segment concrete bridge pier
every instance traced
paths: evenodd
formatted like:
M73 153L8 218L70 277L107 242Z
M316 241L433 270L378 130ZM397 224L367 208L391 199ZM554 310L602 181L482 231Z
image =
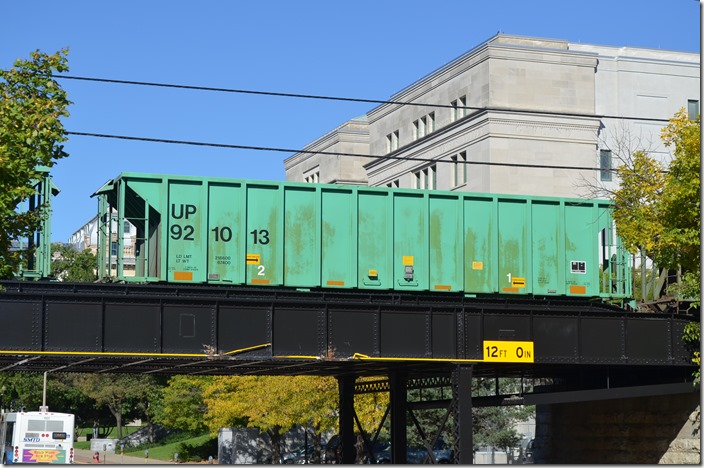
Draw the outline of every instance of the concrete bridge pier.
M693 388L692 393L624 398L607 400L537 405L536 410L536 434L534 448L534 463L565 464L701 464L700 397L699 390Z

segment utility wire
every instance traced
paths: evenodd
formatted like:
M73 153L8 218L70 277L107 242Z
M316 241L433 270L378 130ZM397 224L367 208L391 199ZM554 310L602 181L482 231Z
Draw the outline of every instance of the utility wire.
M402 101L368 99L345 97L289 93L213 87L112 79L63 75L54 75L54 78L104 83L216 92L310 99L394 105L473 110L478 112L483 111L508 111L522 113L532 112L547 115L587 117L592 118L608 118L660 122L669 122L669 119L639 117L617 116L521 109L460 106L441 104L432 104ZM215 143L165 139L120 135L91 133L85 132L65 132L70 135L148 142L259 151L312 154L353 157L360 157L372 159L399 160L440 163L458 163L472 165L499 166L506 167L575 170L610 172L615 172L616 169L611 169L581 166L567 166L476 161L458 161L417 157L406 157L390 155L383 156L338 152L321 151Z
M409 157L389 155L380 156L374 155L339 152L291 149L283 148L241 145L166 139L119 135L66 131L68 135L146 142L185 145L207 147L261 151L293 153L315 154L348 157L359 157L372 159L399 160L440 163L458 163L472 165L479 165L509 167L526 168L555 169L592 171L615 171L615 169L610 169L582 166L572 166L550 165L481 161L457 161L445 159L436 159L417 157Z
M149 82L111 79L62 75L54 75L55 78L117 84L122 84L192 90L221 92L243 94L261 95L268 96L328 100L355 102L379 104L393 104L404 105L431 106L427 104L368 99L343 97L276 92L250 90L240 89L198 86ZM437 105L436 107L441 107L454 108L454 106L448 105Z
M489 110L500 111L506 111L526 113L530 112L551 115L570 117L611 118L616 119L658 122L669 122L670 119L642 117L620 116L576 113L525 109L460 106L445 104L433 104L403 101L369 99L333 96L290 93L250 90L230 88L209 87L189 85L163 83L113 79L64 75L53 75L53 78L105 83L180 89L241 94L308 99L354 102L376 104L388 104L392 105L458 109L481 111Z

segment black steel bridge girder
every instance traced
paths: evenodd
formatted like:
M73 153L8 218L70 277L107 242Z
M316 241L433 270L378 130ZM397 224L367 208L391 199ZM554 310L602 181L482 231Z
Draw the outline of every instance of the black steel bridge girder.
M396 294L327 296L312 292L235 289L216 295L204 288L185 292L162 286L99 285L71 290L60 284L55 287L32 288L8 287L0 296L0 329L12 332L0 334L0 350L4 353L76 353L137 354L188 358L217 357L230 367L236 361L263 361L282 358L333 361L353 359L435 360L439 362L483 360L485 340L530 342L534 344L534 364L549 364L691 366L690 354L681 339L684 327L692 317L660 314L639 314L571 302L471 300L462 296L438 295L399 298ZM217 373L217 365L211 364L210 372Z

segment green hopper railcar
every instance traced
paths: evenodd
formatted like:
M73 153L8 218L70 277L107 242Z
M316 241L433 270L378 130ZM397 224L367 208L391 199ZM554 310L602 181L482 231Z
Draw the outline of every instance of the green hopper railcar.
M467 294L504 294L546 296L572 296L626 299L631 297L631 259L615 231L609 201L600 200L298 183L131 173L123 173L99 189L101 236L99 253L102 276L125 282L163 282L271 286L299 288L340 288L459 292ZM130 249L124 248L124 220L135 226L137 234ZM118 223L107 222L116 216Z

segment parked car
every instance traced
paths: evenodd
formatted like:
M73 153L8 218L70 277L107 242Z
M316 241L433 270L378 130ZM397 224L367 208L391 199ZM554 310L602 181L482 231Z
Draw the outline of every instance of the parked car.
M525 464L533 464L534 462L534 447L535 439L531 439L527 444L524 450L524 454L522 459L522 463Z

